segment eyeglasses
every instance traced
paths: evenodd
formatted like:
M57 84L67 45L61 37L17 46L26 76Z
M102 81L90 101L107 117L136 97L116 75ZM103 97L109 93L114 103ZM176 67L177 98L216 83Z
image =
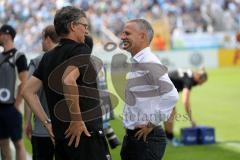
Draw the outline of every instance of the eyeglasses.
M88 27L88 24L86 24L79 22L75 22L75 24L82 24L80 25L84 26L84 27L87 31Z

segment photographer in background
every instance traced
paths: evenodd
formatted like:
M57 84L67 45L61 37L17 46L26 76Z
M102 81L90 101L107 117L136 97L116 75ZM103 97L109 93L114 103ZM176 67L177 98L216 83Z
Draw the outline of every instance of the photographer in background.
M107 91L103 93L101 92L100 91L100 96L103 101L103 104L102 109L104 109L105 113L103 116L103 125L104 133L106 137L111 148L112 149L113 149L120 145L120 143L117 136L114 131L109 122L110 122L110 120L114 119L114 114L112 105L110 97L110 95L106 93L108 93L106 67L105 65L97 63L97 60L96 60L93 55L92 58L96 68L99 68L97 72L98 72L98 89L100 90ZM87 44L92 51L93 48L93 39L89 36L85 36L85 44Z

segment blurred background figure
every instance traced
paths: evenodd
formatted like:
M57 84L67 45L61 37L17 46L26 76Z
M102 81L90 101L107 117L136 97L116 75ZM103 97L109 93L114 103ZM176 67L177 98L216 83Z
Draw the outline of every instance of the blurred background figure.
M22 137L22 116L20 112L20 106L22 99L21 92L24 84L27 80L27 70L28 70L26 57L24 53L20 52L15 48L14 44L14 40L16 33L15 29L11 26L7 24L3 24L0 29L0 42L5 50L0 54L0 115L0 143L1 153L5 159L11 159L11 152L9 148L9 137L12 141L16 150L16 160L25 160L26 156L25 149ZM15 90L18 78L20 80L20 84L18 85L16 90ZM18 77L15 76L18 75Z
M239 60L240 62L240 33L239 31L236 35L236 39L237 43L236 49L234 57L233 64L236 65Z
M25 103L25 133L30 140L31 140L32 146L32 159L35 160L52 160L54 156L54 146L48 133L46 129L41 123L41 122L38 118L34 116L34 128L33 128L31 123L32 117L32 112L30 108ZM56 33L55 29L53 25L47 25L49 26L45 27L42 33L42 46L43 54L37 57L31 60L29 66L29 76L30 78L38 66L42 58L44 53L45 53L52 49L58 44L59 40L59 38ZM41 89L38 93L39 98L43 107L49 118L49 111L46 98L45 93L43 89Z
M158 22L158 26L153 28L160 34L164 35L163 38L166 44L166 49L171 49L173 46L172 42L166 34L170 34L172 37L176 32L187 33L202 33L225 32L234 32L239 31L240 21L239 14L240 2L237 0L180 0L150 0L144 1L120 0L116 1L108 0L58 0L54 1L42 0L23 0L19 1L14 0L0 1L0 22L5 23L7 22L17 28L19 34L16 38L16 44L18 48L24 51L35 52L39 53L41 49L41 30L48 24L52 22L55 11L65 5L71 5L83 8L89 17L90 31L97 40L104 42L110 40L109 30L117 36L119 36L123 27L124 22L130 19L139 18L143 17L149 20L151 23Z
M106 66L97 60L96 57L93 56L92 58L96 67L98 71L98 89L103 91L105 92L100 92L100 98L102 99L103 103L102 110L104 114L103 115L103 125L104 133L106 137L111 148L113 149L120 145L118 138L110 124L110 120L113 120L114 118L114 109L112 105L108 88L107 83L107 75ZM93 49L93 40L91 36L85 36L85 42L89 47L89 48Z
M107 78L106 66L102 65L102 67L98 73L98 83L99 89L105 91L104 94L100 94L101 99L102 97L105 113L103 116L103 127L105 135L111 148L112 149L113 149L120 145L119 139L118 138L110 124L110 120L113 120L114 118L114 108L112 105L111 101L110 96L108 93Z
M175 86L178 91L178 92L182 92L182 104L183 102L185 109L186 114L187 112L187 117L186 117L190 122L192 127L194 127L197 125L195 121L192 116L191 106L190 101L190 95L192 87L194 87L200 85L201 85L207 81L207 74L204 68L201 68L197 70L196 71L179 69L178 70L174 70L168 73L169 76L171 80ZM179 142L174 138L174 133L173 133L175 117L176 115L176 108L174 108L168 121L166 122L165 123L165 129L166 135L169 141L173 143L172 144L177 146Z

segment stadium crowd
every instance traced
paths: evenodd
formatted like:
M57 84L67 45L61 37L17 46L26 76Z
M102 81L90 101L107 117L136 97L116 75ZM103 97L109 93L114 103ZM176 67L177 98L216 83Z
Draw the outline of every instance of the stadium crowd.
M65 5L69 5L70 4L84 9L87 13L89 18L91 33L94 33L95 37L102 36L102 26L104 26L118 36L122 30L125 20L130 19L144 17L151 21L157 20L163 17L167 17L171 33L176 29L186 32L202 32L225 31L236 31L239 29L240 19L240 0L149 0L145 1L141 0L5 0L0 0L0 23L7 23L13 26L17 29L18 35L15 40L16 46L21 50L27 52L40 52L41 31L45 25L51 24L55 11Z

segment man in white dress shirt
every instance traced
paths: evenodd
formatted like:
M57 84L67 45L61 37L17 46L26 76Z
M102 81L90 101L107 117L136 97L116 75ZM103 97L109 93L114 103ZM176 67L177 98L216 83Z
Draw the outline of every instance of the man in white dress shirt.
M126 22L121 38L123 42L123 49L131 53L132 57L132 71L127 75L128 81L125 91L125 104L123 116L123 122L126 129L126 134L124 138L121 153L122 160L161 160L165 151L166 143L166 136L161 126L162 122L167 120L171 113L178 99L178 92L169 78L167 73L167 69L151 51L149 47L153 37L154 32L150 24L145 19L137 19Z

